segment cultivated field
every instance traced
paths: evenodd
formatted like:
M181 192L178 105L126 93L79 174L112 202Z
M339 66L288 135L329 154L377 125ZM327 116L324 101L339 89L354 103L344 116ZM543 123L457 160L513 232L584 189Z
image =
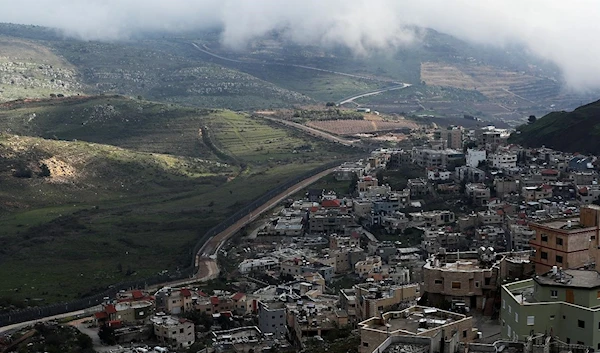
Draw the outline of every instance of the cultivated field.
M341 135L350 135L362 133L369 133L381 131L386 131L404 129L414 129L418 128L418 124L409 120L386 121L364 120L323 120L319 121L311 121L305 124L308 126L334 134Z
M468 90L477 90L490 99L499 100L509 99L521 103L533 103L531 99L543 99L558 94L559 86L557 82L516 71L508 71L485 65L464 65L435 62L422 62L421 67L421 79L430 85L453 87Z

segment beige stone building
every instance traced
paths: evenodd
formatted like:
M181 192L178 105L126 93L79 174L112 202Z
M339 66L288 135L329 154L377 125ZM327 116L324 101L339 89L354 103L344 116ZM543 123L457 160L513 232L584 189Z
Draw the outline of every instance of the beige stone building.
M195 341L194 323L190 320L164 315L159 316L157 315L151 319L153 326L154 333L158 341L163 344L178 348L186 348L192 345Z
M193 309L192 291L186 288L178 288L164 287L155 293L156 312L160 312L177 315Z
M368 273L376 272L380 271L383 264L380 256L368 256L365 260L357 262L355 266L355 273L362 277L367 277Z
M456 309L483 310L488 316L493 313L493 303L497 295L497 290L504 279L524 278L532 273L533 269L529 261L529 252L496 254L491 248L483 248L476 252L438 254L431 257L426 263L423 269L423 297L427 304L440 307L449 307Z
M395 285L388 285L371 282L361 284L355 285L352 291L342 291L342 296L347 296L341 300L344 303L350 303L354 302L357 322L371 317L380 315L380 313L414 302L420 295L419 284Z
M533 222L528 225L535 233L535 237L530 242L530 246L536 252L531 256L531 260L535 265L536 274L542 274L551 270L553 266L561 267L565 269L572 269L582 267L593 263L598 241L598 220L600 216L600 207L595 205L581 206L579 218L561 219L554 219L543 222Z
M446 311L435 308L417 306L413 306L401 311L390 311L363 321L358 324L360 330L361 340L360 353L370 353L381 344L389 337L400 336L434 337L443 331L446 340L450 340L455 332L458 333L460 341L465 342L472 342L477 336L477 330L473 328L472 318L464 315Z

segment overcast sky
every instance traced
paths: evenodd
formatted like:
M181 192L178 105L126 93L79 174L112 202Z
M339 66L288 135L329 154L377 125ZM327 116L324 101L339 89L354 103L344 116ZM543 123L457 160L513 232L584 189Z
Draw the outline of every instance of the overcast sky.
M125 39L136 33L161 30L172 32L219 27L224 29L222 40L225 45L241 48L250 40L274 29L284 30L288 37L300 43L341 44L350 47L357 53L364 53L371 48L394 48L419 38L405 26L414 25L426 27L450 34L462 39L500 46L514 42L525 44L534 54L554 62L562 68L566 80L571 86L582 89L600 87L600 45L596 44L600 35L600 0L328 0L12 0L0 0L0 22L44 25L61 29L67 35L85 39L116 40Z

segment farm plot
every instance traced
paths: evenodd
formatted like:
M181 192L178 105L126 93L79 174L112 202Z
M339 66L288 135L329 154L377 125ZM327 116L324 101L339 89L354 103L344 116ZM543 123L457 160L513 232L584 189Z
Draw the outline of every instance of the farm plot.
M558 85L548 80L542 80L535 76L514 71L503 70L488 66L480 65L473 65L469 66L432 62L423 62L421 65L421 79L429 85L443 86L452 87L469 90L477 90L490 99L503 99L508 98L528 101L528 98L521 97L519 89L521 87L540 86L541 96L547 96L549 92L556 92L556 87L550 87ZM513 87L516 92L513 92Z
M362 133L370 133L380 131L386 131L402 129L414 129L418 128L418 124L412 121L407 120L387 121L347 120L325 120L321 121L311 121L306 124L307 126L338 135L350 135Z
M316 161L325 161L333 155L328 148L316 148L322 144L296 132L267 123L263 119L256 120L245 114L236 113L227 111L212 117L210 127L215 136L215 141L224 151L240 160L251 163L274 162L290 162L303 159L310 155L310 159Z

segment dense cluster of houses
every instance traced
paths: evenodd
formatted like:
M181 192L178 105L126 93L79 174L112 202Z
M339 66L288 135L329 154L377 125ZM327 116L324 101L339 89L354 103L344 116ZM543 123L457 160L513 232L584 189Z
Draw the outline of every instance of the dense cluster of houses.
M339 195L330 190L310 189L304 197L278 208L240 244L223 251L225 256L235 259L240 282L244 282L246 291L215 291L209 294L195 288L164 288L152 294L139 291L123 293L95 315L100 325L109 325L127 341L137 332L152 331L166 346L189 347L202 331L181 316L190 311L213 316L212 349L216 351L268 351L274 347L280 350L304 347L307 341L348 325L361 331L361 352L383 352L396 347L415 345L436 353L440 347L465 347L466 343L490 352L498 346L483 347L484 335L471 316L475 314L500 319L495 335L525 352L533 346L516 342L535 341L541 333L565 344L580 344L600 349L600 335L595 332L588 338L581 332L570 333L557 318L572 318L574 327L593 329L600 324L596 305L579 296L600 293L600 280L587 281L594 275L600 246L600 207L595 205L600 195L596 158L539 148L528 148L507 144L508 131L489 127L471 131L453 127L432 131L426 144L400 149L377 149L366 159L342 164L333 174L336 180L352 183L353 194ZM379 170L421 167L421 177L410 178L399 191L390 186ZM552 313L537 312L540 301L553 306ZM572 314L570 305L584 305L579 314ZM229 327L217 326L223 319L235 323ZM551 315L544 320L535 315Z

